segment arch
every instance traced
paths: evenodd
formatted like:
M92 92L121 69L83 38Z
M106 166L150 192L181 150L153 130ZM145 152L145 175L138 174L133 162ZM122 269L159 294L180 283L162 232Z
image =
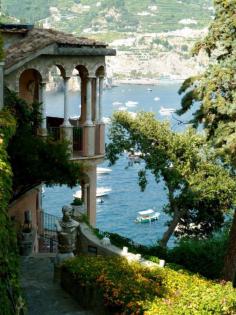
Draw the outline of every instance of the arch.
M42 81L42 77L41 73L37 70L33 68L29 68L22 71L19 77L19 96L23 99L29 103L36 102L34 101L39 101L40 97L40 84Z
M95 73L96 77L102 76L103 78L105 75L105 65L103 64L97 64L95 67Z
M89 75L89 72L87 67L83 65L79 65L75 66L75 68L78 72L81 79L82 81L82 79L86 79Z

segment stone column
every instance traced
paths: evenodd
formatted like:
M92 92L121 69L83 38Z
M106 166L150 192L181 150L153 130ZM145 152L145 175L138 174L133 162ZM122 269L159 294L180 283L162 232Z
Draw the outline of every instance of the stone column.
M87 211L89 222L91 225L95 227L96 225L96 183L97 179L96 174L96 165L91 165L91 166L87 174L89 177L89 185L87 190L88 192L88 198Z
M92 78L88 77L87 79L86 94L86 120L83 125L83 156L93 156L95 152L95 126L92 121L92 83L91 85Z
M99 122L102 123L102 117L103 113L102 108L102 101L103 91L104 81L104 77L101 77L100 75L99 80Z
M71 155L72 158L73 156L73 128L70 123L69 120L69 104L68 99L69 81L70 77L64 77L64 119L63 123L61 126L61 128L60 133L62 138L66 139L69 143L69 152Z
M0 111L3 108L4 104L4 65L5 63L1 61L0 64Z
M96 97L95 112L95 123L99 123L99 79L97 76L96 81Z
M40 100L42 108L42 124L41 122L42 135L47 135L47 124L46 107L46 82L41 82L40 87Z
M68 97L69 85L69 81L70 77L64 77L64 119L63 126L71 126L70 122L69 121L69 108Z
M91 84L92 78L90 77L87 78L86 93L86 118L85 125L90 126L88 125L93 125L92 120L92 82Z

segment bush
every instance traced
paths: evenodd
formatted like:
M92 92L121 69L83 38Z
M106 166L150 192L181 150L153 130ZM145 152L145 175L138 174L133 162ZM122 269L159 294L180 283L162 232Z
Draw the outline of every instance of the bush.
M172 249L168 250L168 261L174 263L179 264L191 271L199 273L204 276L211 279L216 279L220 277L220 273L223 267L224 257L227 245L228 236L226 232L223 232L208 239L203 240L193 239L185 240L181 240L177 246Z
M91 292L92 287L96 293L101 291L104 305L108 308L109 314L115 314L176 315L180 314L185 315L204 315L212 314L217 315L232 314L236 314L236 292L232 287L230 283L226 284L217 283L192 274L182 270L176 271L166 268L145 268L136 263L128 263L125 259L118 257L88 257L80 256L66 261L62 266L62 273L66 271L70 278L81 286L90 288L85 292Z
M142 314L147 307L147 302L152 300L156 297L161 297L163 294L162 277L158 271L143 267L137 263L133 263L129 264L126 259L119 257L90 257L80 256L66 261L62 266L62 273L66 271L70 274L73 279L72 281L76 281L80 286L84 286L90 289L93 288L95 292L102 292L103 302L110 315L115 313L113 312L119 312L116 314Z
M75 197L72 203L70 204L75 206L79 206L83 205L83 202L81 198L79 198Z

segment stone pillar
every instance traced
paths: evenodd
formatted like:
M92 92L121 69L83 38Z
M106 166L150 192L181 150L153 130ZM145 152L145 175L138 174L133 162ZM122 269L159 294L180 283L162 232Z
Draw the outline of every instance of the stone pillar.
M4 104L4 62L1 61L0 64L0 111L3 108Z
M103 91L104 81L104 77L99 77L99 122L102 123L102 117L103 113L102 108L103 110L102 105L102 101Z
M88 77L87 79L86 94L86 120L83 125L83 156L94 156L95 152L95 126L92 121L92 83L91 85L92 78Z
M87 173L87 174L89 177L89 185L87 190L88 194L88 196L87 201L88 199L87 209L88 219L90 224L95 227L96 225L96 183L97 179L96 174L96 165L92 165Z
M99 123L99 79L97 76L96 81L96 97L95 112L95 123Z
M40 87L40 100L42 108L42 124L41 122L42 135L47 135L47 124L46 107L46 82L41 82Z
M69 106L68 99L69 85L69 81L70 77L64 77L64 119L63 126L71 126L71 125L69 121Z
M88 125L93 125L92 120L92 82L91 84L92 78L90 77L87 78L86 95L86 118L85 125L90 126Z

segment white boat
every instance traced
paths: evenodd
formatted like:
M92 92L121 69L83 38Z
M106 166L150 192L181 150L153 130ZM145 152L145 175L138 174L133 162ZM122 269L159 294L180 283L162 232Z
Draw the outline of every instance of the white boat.
M128 112L131 116L132 118L136 118L137 114L137 113L129 111Z
M127 108L124 106L122 106L117 109L120 111L127 111Z
M147 91L152 91L152 89L151 88L147 88Z
M136 107L138 103L139 102L132 101L128 101L124 104L128 107Z
M96 191L96 197L102 197L109 194L111 192L111 188L102 187L98 187ZM77 190L75 194L73 194L74 199L75 198L80 198L82 197L82 193L81 190L78 190L78 192Z
M121 106L123 104L120 102L116 101L111 104L114 106Z
M111 122L111 118L107 117L104 116L102 119L102 121L106 124L110 124Z
M152 209L148 209L143 211L138 212L138 215L135 221L137 223L146 223L151 222L157 220L158 220L158 219L160 215L160 213L155 211Z
M133 152L135 153L130 153L129 152L128 157L131 163L130 162L131 166L133 163L140 163L141 161L141 157L142 153L140 152Z
M155 101L159 101L161 99L159 97L155 97L154 99Z
M168 108L162 107L161 108L159 111L159 113L163 116L169 116L173 113L175 113L176 109L172 108Z
M107 168L97 167L97 173L98 175L103 174L108 174L112 172L113 171L109 168Z

